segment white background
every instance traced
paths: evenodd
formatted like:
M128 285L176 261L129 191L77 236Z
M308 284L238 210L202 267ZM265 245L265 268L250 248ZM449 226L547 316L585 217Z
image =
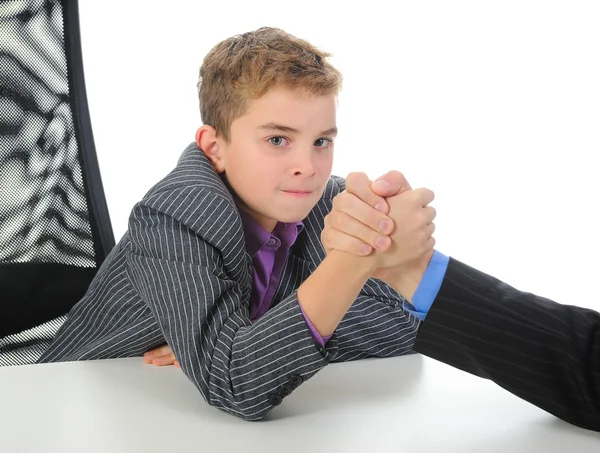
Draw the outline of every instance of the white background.
M600 309L600 296L597 290L600 249L597 239L598 221L596 176L600 137L600 5L594 1L420 1L416 2L284 1L87 1L80 1L83 54L93 130L108 204L117 240L125 232L130 209L152 185L170 170L200 124L196 88L198 69L206 52L221 39L266 25L280 27L334 54L332 61L346 76L340 103L334 173L344 176L351 171L365 171L373 178L390 169L402 170L414 187L427 186L436 192L438 249L520 288L566 303Z

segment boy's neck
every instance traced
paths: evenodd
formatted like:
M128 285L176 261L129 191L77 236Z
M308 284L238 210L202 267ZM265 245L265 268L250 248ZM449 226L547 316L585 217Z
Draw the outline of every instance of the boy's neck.
M241 215L247 219L251 219L250 221L254 223L262 228L270 234L273 232L279 222L274 220L269 219L269 222L258 219L254 213L250 211L247 207L242 204L238 198L234 196L237 208ZM248 220L245 221L248 222Z

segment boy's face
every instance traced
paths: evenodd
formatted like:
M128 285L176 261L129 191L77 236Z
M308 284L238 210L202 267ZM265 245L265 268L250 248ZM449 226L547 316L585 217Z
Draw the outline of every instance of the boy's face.
M249 214L268 231L272 231L278 221L289 223L299 221L306 217L320 198L331 173L333 158L333 140L336 134L336 99L334 95L318 96L280 88L270 90L264 97L249 102L249 107L246 113L232 122L229 143L220 138L216 138L212 152L203 149L219 173L224 171L228 182L237 196L238 206Z

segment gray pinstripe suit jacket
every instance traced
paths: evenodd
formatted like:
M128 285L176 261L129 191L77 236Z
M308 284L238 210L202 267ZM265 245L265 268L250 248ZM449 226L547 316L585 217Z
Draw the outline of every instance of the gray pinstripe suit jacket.
M140 356L145 352L166 342L173 350L185 374L197 387L208 403L248 420L261 418L299 385L330 362L399 355L411 352L418 326L417 319L403 311L401 296L379 280L369 280L325 347L318 349L305 322L297 300L296 289L326 256L319 240L324 218L332 206L332 199L345 188L344 178L331 177L320 200L304 221L305 227L289 255L269 311L254 324L249 321L249 304L252 280L251 258L245 249L242 222L231 195L202 152L192 143L183 153L175 169L149 191L132 209L128 231L106 259L83 299L73 308L50 348L43 355L39 362L65 361Z

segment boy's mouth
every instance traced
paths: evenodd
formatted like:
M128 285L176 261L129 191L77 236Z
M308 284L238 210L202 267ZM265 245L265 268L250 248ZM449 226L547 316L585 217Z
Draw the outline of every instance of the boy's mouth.
M293 189L291 190L283 190L283 192L293 196L301 197L305 197L308 196L312 194L312 191L302 190L297 190Z

